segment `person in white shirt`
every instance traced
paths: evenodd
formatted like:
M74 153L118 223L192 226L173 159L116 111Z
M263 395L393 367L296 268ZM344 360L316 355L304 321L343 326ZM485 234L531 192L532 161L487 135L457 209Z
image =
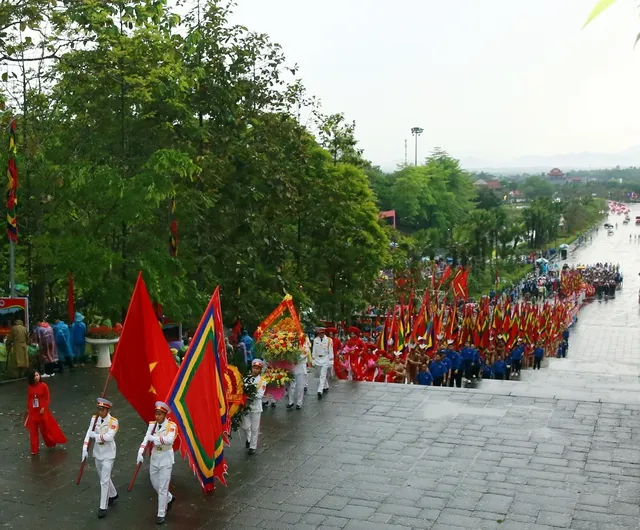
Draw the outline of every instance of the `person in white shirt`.
M90 440L94 439L93 455L95 459L95 463L100 482L100 501L98 513L98 519L107 516L107 507L113 504L119 497L116 489L111 479L111 474L116 454L115 436L119 428L118 420L109 413L113 403L103 398L97 398L97 414L93 416L86 434L82 451L82 462L88 458L88 449Z
M158 507L156 524L160 525L165 522L166 511L170 510L175 498L169 491L169 487L174 457L173 444L177 435L177 424L167 419L167 415L170 411L170 407L165 402L157 401L155 405L155 413L156 421L150 422L147 432L138 452L137 462L142 463L144 459L144 452L149 444L153 445L150 462L150 480L158 495Z
M261 414L263 409L262 400L266 390L267 383L262 373L264 362L260 359L254 359L252 362L251 381L256 387L257 391L253 401L247 405L248 409L248 413L243 417L242 424L240 431L240 438L245 440L245 444L249 454L255 454L258 442Z
M333 364L334 355L333 352L333 341L325 335L325 329L320 327L317 331L318 335L314 339L312 353L312 363L317 369L319 379L318 394L318 399L322 399L323 393L327 392L329 388L327 377L328 367Z
M304 396L304 389L306 384L307 374L307 364L310 353L310 343L305 334L305 340L300 355L293 371L294 379L289 385L288 392L288 398L289 402L286 408L291 409L295 403L297 411L302 408Z

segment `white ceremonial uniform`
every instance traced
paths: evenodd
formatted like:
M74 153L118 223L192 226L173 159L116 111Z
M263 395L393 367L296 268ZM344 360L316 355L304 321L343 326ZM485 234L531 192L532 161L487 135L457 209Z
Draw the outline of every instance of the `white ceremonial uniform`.
M116 449L115 436L119 428L119 424L117 419L109 414L102 418L94 415L92 418L84 440L84 448L88 447L89 439L92 438L91 433L95 433L93 451L93 455L95 459L95 463L100 482L100 509L107 509L109 498L117 496L117 491L111 479L111 474L116 454Z
M259 433L259 429L262 410L262 399L266 390L267 383L262 375L252 377L251 382L257 387L257 392L254 399L249 407L249 411L243 418L241 430L241 440L245 442L248 440L250 444L248 448L256 450L257 446Z
M303 347L303 351L304 351L307 357L307 362L305 363L304 376L304 388L306 389L308 386L308 371L307 363L309 363L310 365L311 361L311 349L312 345L307 335L305 335L305 342Z
M289 403L291 405L295 404L302 407L304 396L304 389L306 381L307 368L308 354L303 350L293 371L294 379L289 385L288 393Z
M173 498L169 490L172 468L175 461L173 447L177 432L177 427L175 423L165 418L163 424L158 424L154 421L150 422L146 437L141 446L139 452L144 452L148 442L153 444L150 462L150 479L153 487L156 491L158 495L158 510L157 514L158 518L163 518L166 514L167 505Z
M329 388L327 378L327 372L330 365L332 365L334 357L333 350L333 340L326 336L322 338L318 337L314 338L312 353L312 361L314 366L317 367L319 380L318 393L321 394L324 390Z

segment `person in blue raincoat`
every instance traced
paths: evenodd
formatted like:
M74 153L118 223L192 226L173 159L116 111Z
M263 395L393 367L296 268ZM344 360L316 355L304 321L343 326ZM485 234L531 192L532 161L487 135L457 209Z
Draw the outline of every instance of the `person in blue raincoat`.
M63 321L57 318L53 327L54 337L59 358L60 370L62 373L64 363L68 366L72 371L75 367L73 351L71 343L71 334L68 325Z
M84 322L84 317L80 312L76 312L74 321L71 328L71 343L73 356L76 361L82 361L85 357L86 329L86 325Z
M246 329L242 331L241 341L245 346L246 351L250 362L253 358L253 354L255 353L254 342L252 337L248 333Z

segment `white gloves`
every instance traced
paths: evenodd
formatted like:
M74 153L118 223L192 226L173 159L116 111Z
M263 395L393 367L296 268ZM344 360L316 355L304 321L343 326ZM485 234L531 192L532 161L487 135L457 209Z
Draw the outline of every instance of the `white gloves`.
M88 457L88 451L85 445L82 450L82 461L85 461Z
M137 457L137 462L138 464L142 464L144 460L143 453L140 451L139 450Z

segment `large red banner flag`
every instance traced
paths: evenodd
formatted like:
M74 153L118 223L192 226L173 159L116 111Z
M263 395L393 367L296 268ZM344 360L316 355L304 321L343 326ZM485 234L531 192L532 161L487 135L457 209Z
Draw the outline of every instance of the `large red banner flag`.
M155 420L155 402L165 398L177 373L178 369L167 342L163 334L141 273L138 277L125 320L121 336L117 346L110 371L117 383L120 392L146 423Z
M225 378L227 364L219 290L218 286L212 297L186 353L166 400L172 410L174 419L180 427L182 440L180 451L182 457L187 459L191 468L196 475L205 493L213 491L215 477L224 485L227 466L224 456L224 446L230 426Z

